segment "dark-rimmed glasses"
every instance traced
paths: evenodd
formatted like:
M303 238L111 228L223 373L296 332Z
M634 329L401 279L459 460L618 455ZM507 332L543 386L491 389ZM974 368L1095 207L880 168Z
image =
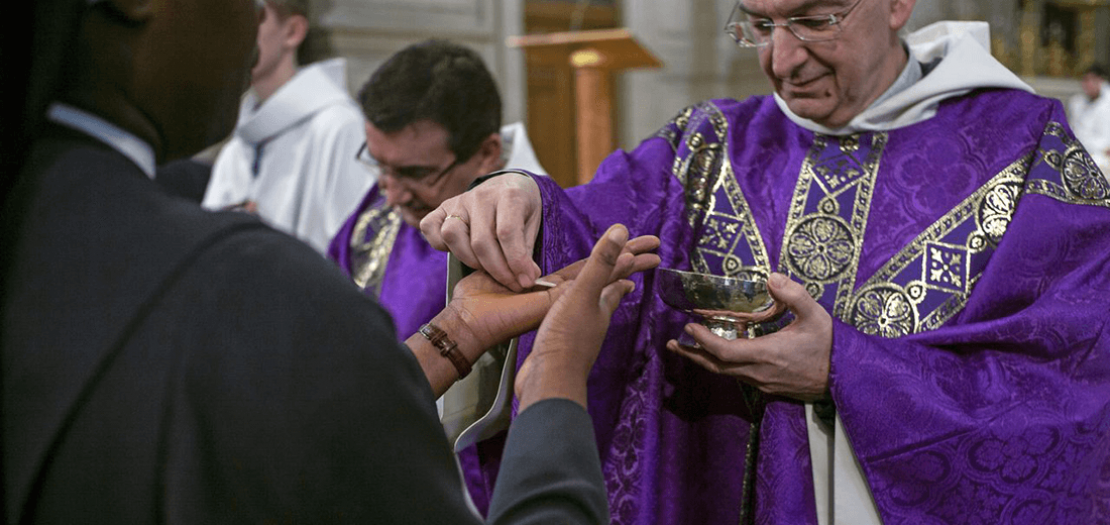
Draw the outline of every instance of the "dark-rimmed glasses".
M378 169L381 175L387 175L396 180L422 184L430 187L435 185L451 171L461 163L458 157L445 168L436 173L433 168L421 166L410 166L395 168L380 163L369 154L368 145L364 142L356 154L356 160L373 169Z
M737 2L724 30L740 47L764 47L770 44L775 28L786 28L801 41L810 42L828 41L837 38L841 32L841 24L848 15L863 0L857 0L854 4L842 12L834 14L790 17L784 23L775 23L766 18L756 18L742 8L742 2Z

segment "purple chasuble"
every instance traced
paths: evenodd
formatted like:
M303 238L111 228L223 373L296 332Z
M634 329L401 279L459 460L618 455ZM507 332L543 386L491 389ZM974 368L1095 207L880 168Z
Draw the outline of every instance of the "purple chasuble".
M689 108L634 151L611 154L590 184L563 191L546 177L538 177L544 208L538 262L546 273L587 256L593 242L613 222L627 224L632 235L658 234L662 265L724 275L780 270L802 283L834 317L830 390L881 516L886 523L1110 523L1110 239L1110 187L1068 129L1059 103L1015 90L983 90L942 102L935 118L897 130L836 137L817 135L792 123L769 97L708 102ZM589 382L589 404L608 488L614 524L736 524L739 516L745 452L752 415L735 380L708 372L664 349L691 318L661 303L650 272L633 277L638 285L618 309ZM768 397L755 464L754 522L762 524L817 524L804 406L790 399ZM522 338L517 367L530 352L534 334ZM482 466L491 480L498 464L492 460Z
M441 311L446 303L446 278L447 254L433 249L424 239L420 231L401 220L400 215L385 205L385 200L375 184L332 241L328 253L329 257L366 292L377 297L380 303L387 308L395 322L398 336L402 341L418 331L421 326Z

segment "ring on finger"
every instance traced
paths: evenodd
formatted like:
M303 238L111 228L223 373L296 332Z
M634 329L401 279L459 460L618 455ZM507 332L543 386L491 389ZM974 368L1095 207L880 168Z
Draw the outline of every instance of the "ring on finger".
M456 219L460 221L464 224L468 226L469 226L468 222L462 217L458 215L450 214L449 214L445 217L444 221L446 222L446 220L451 219Z

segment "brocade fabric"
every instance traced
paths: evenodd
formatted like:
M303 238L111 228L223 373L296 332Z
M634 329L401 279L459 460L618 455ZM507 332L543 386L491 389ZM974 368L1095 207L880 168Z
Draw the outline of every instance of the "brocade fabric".
M934 118L896 130L834 137L815 134L790 122L769 97L710 101L689 108L633 151L612 153L589 185L563 190L539 176L544 208L538 261L546 273L586 256L594 240L613 222L628 225L631 235L657 234L663 266L726 275L779 271L799 282L834 316L830 390L884 523L1102 523L1110 521L1110 266L1110 186L1070 132L1060 103L1015 90L982 90L942 102ZM664 349L692 318L665 305L657 295L652 271L632 278L638 285L617 311L589 382L589 404L609 493L613 524L737 524L750 413L735 379L711 373ZM754 522L762 524L817 524L803 404L788 398L768 397L755 465ZM529 355L534 335L521 339L517 367ZM496 457L483 459L486 480L495 477Z
M418 331L421 326L441 311L446 303L446 286L447 254L431 247L423 237L419 229L406 224L397 212L385 204L385 196L380 193L379 186L373 185L356 210L341 228L331 243L327 254L360 288L377 298L393 317L398 336L403 340Z

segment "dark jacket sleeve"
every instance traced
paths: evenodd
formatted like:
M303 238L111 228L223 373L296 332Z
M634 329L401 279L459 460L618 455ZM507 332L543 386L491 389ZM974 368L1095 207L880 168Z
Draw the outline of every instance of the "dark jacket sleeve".
M398 342L388 314L309 247L275 232L266 230L235 235L208 250L170 295L165 312L193 309L189 314L171 314L188 321L152 324L173 330L159 337L181 349L170 380L165 453L165 522L174 523L477 523L463 496L460 478L435 410L432 392L412 353Z
M591 421L587 412L579 405L567 399L551 399L536 403L521 413L512 423L491 505L488 523L500 524L609 523L607 498Z
M432 392L412 352L399 343L389 314L310 247L237 214L204 212L184 200L170 198L129 161L91 139L62 132L36 146L24 220L3 298L3 460L5 521L44 523L164 523L168 524L341 523L467 524L481 521L468 508L459 472L435 410ZM547 478L546 461L517 463L514 479ZM554 427L579 433L553 416ZM563 485L561 478L551 477L551 488ZM587 438L584 451L592 453L592 438Z
M412 352L399 342L387 312L311 249L275 234L246 233L224 243L198 264L193 285L180 287L183 293L208 293L216 295L182 304L219 304L212 311L196 312L196 329L174 335L173 340L194 339L188 347L205 349L183 354L173 391L168 468L167 522L478 523L478 518L468 509L459 472L436 414L432 392ZM600 524L608 520L604 487L589 417L582 408L566 400L551 400L528 409L510 431L509 455L493 512L497 523L579 522Z

